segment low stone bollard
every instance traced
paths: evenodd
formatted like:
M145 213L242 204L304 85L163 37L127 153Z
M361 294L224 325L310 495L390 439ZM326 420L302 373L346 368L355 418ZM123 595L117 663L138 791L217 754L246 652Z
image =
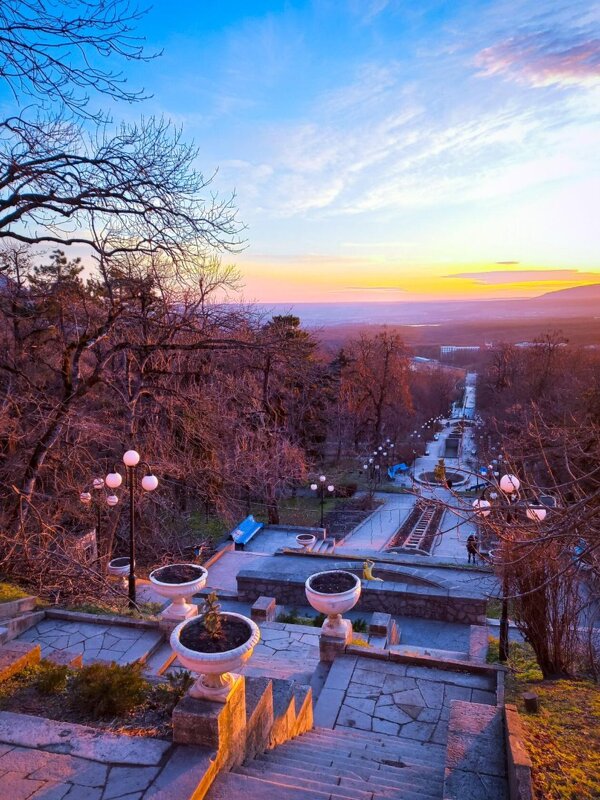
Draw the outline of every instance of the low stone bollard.
M539 699L538 695L532 692L527 692L522 694L525 710L529 713L539 713Z
M373 612L368 628L369 640L377 646L385 648L398 644L400 641L400 632L396 623L390 614L382 612Z
M254 603L251 608L251 619L257 623L264 622L271 622L276 620L276 601L274 597L260 596Z

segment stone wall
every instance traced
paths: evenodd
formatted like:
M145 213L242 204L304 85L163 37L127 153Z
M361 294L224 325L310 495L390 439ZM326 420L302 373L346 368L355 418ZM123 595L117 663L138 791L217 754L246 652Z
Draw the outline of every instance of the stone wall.
M383 612L397 616L409 616L468 624L485 624L487 600L478 596L466 594L459 595L451 594L446 589L431 587L423 587L389 582L364 581L361 597L356 607L357 611ZM309 605L306 598L303 580L287 576L257 576L256 572L241 570L237 577L238 599L243 602L252 603L261 595L266 595L276 598L277 604L291 607L300 607Z

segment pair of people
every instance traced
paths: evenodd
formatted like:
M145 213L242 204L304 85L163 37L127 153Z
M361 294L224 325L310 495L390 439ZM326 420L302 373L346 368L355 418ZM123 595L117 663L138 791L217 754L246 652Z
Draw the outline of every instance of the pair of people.
M472 534L468 537L466 546L467 550L468 558L468 563L473 563L475 565L478 554L478 537L474 534Z

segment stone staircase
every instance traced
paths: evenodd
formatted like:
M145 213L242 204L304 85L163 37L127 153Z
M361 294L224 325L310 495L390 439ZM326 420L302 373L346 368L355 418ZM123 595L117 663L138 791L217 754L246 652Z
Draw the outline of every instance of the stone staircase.
M316 728L291 741L260 754L228 773L219 775L206 796L207 800L230 800L235 797L243 797L247 800L406 800L441 800L443 793L445 749L442 745L400 739L396 737L355 730L335 730Z
M14 639L24 632L35 625L44 618L44 611L34 611L38 599L34 596L29 596L16 600L0 603L0 645L7 643Z

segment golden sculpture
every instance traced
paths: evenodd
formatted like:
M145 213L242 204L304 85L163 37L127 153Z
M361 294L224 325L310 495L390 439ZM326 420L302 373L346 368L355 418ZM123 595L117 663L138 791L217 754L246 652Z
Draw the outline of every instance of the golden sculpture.
M363 565L363 579L365 580L382 582L383 579L373 576L374 561L368 558Z

